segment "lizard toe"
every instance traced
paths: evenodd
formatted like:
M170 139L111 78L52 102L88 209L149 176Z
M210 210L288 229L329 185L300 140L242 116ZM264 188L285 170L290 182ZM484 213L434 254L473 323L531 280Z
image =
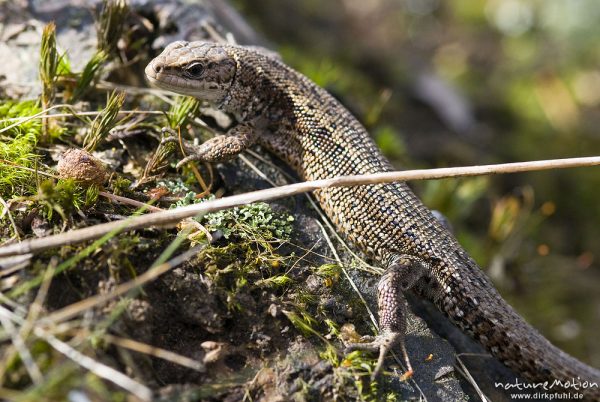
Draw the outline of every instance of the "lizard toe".
M373 381L378 377L382 370L385 359L395 345L400 344L407 363L408 361L405 350L402 333L390 331L384 331L374 337L368 336L362 337L361 340L366 340L366 342L349 343L346 347L345 351L348 352L359 350L371 352L379 352L378 360L371 377ZM410 373L407 378L409 378L412 374L412 368L408 362L408 368L407 374Z
M176 166L177 169L181 168L184 165L192 161L200 159L198 155L189 155L178 162Z

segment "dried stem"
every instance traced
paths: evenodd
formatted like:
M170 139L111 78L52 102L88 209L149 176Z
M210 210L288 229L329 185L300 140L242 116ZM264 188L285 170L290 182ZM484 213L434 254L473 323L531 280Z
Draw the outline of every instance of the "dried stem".
M366 175L346 176L299 183L241 194L147 215L133 217L126 220L106 223L38 239L27 240L16 244L0 247L0 257L39 252L54 247L81 242L98 238L112 231L120 232L153 226L174 224L182 219L230 208L261 201L269 201L315 190L332 187L364 185L414 180L426 180L456 177L462 177L531 171L590 166L600 165L600 157L575 158L537 161L466 167L387 172Z

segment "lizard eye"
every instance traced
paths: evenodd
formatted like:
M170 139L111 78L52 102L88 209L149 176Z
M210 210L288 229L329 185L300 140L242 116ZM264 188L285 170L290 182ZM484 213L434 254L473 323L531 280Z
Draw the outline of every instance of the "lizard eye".
M202 64L198 63L194 63L187 67L186 70L190 75L194 77L198 77L201 76L204 71L204 67Z

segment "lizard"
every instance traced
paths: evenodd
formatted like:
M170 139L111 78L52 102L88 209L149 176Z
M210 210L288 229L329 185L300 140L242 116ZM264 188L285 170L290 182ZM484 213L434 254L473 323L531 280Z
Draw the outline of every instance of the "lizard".
M380 353L372 377L381 371L387 354L394 347L400 347L407 368L406 377L413 373L404 342L406 327L406 292L412 292L432 302L457 326L476 340L507 366L533 383L560 381L569 383L587 381L590 385L580 390L588 400L600 400L600 371L581 362L556 347L531 326L503 299L482 270L461 246L452 234L419 199L404 182L346 187L326 188L314 191L319 204L338 230L355 246L386 269L376 286L380 329L378 335L347 345L347 350L361 349ZM359 121L329 93L273 55L257 48L201 41L193 42L178 41L169 45L146 66L145 73L148 81L159 88L197 98L234 117L237 123L223 135L218 135L199 145L185 144L187 156L179 162L180 166L192 160L212 163L230 160L255 144L259 144L290 166L302 180L314 180L339 176L385 172L394 170Z

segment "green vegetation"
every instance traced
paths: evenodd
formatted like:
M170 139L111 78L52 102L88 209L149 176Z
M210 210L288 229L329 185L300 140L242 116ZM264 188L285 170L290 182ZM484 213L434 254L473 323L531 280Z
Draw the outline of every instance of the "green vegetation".
M232 234L244 240L251 240L255 241L260 240L267 241L288 239L292 230L291 222L295 219L291 216L282 216L273 212L268 204L262 203L257 203L241 207L217 212L206 215L200 219L211 231L221 230L225 239L229 238Z
M93 83L99 76L102 68L108 59L108 54L102 50L98 50L89 60L80 74L76 75L76 82L71 94L66 91L67 96L71 102L75 102L83 97L87 91L91 88ZM70 66L66 62L62 71L62 75L66 76L70 75L71 71ZM62 60L67 60L65 56Z
M35 182L31 181L34 176L33 172L25 169L34 169L37 156L35 147L41 134L41 123L39 119L33 119L15 126L12 119L20 119L36 115L40 110L34 101L17 102L7 101L0 106L0 129L5 129L12 125L13 127L0 133L0 196L6 198L14 194L30 194L35 187Z
M176 227L154 227L123 233L115 231L87 244L66 244L25 259L23 265L2 265L1 298L11 322L1 322L0 400L64 400L73 389L83 392L92 400L131 400L135 387L167 385L159 391L196 400L244 395L247 400L268 399L269 384L288 384L295 400L311 400L318 384L340 400L400 400L389 388L394 381L369 382L377 357L363 352L342 353L342 342L361 338L351 321L364 333L372 332L362 300L350 289L342 268L357 264L348 253L335 260L313 215L295 198L276 204L257 203L183 221ZM599 53L593 50L600 33L592 0L577 2L468 1L374 2L360 6L345 2L238 1L246 13L262 23L267 36L278 41L283 59L333 93L362 121L386 156L399 167L464 165L600 153L595 123L600 102ZM187 97L160 98L139 89L141 69L153 52L150 45L163 26L148 34L146 29L161 18L130 12L126 0L104 0L96 22L98 46L77 69L57 39L55 24L47 24L40 39L40 97L34 100L4 99L0 101L0 245L113 221L149 212L147 204L166 210L238 192L231 183L254 179L246 165L174 167L181 156L180 140L201 142L214 133L194 117L203 112L200 101ZM561 347L597 362L600 350L591 340L599 329L588 319L597 309L598 173L584 170L413 183L428 207L442 211L452 223L460 241L491 275L514 304ZM62 153L68 148L84 148L108 165L108 181L90 186L58 175L55 167ZM442 104L429 101L418 86L430 77L438 78L457 99L464 100L473 124L463 129L450 125ZM136 382L132 388L114 384L106 366L115 367ZM168 265L192 246L200 251L175 267ZM200 375L181 363L182 356L208 368ZM142 288L136 284L148 271L167 266ZM124 84L128 76L137 88L124 92L109 82ZM77 352L95 361L97 368L82 367ZM107 335L124 338L123 344L112 343ZM211 128L220 125L212 115L206 120ZM117 295L116 290L127 283L132 287ZM270 178L275 168L262 163ZM70 318L52 321L56 312Z
M99 113L92 123L83 141L83 146L86 151L94 151L103 138L107 136L109 132L118 122L117 118L120 110L125 100L125 92L118 93L114 92L108 98L105 109Z
M129 13L129 6L127 0L103 0L101 12L97 17L98 21L97 26L97 32L98 52L101 53L114 56L117 50L118 41L123 37L126 19Z
M56 47L56 28L54 23L46 25L43 32L40 49L40 62L39 73L42 84L42 91L41 100L42 106L45 110L50 104L54 98L55 88L55 83L60 59Z
M190 118L190 117L195 115L200 105L200 101L194 98L181 96L177 96L174 103L171 106L169 110L165 115L165 125L171 129L175 130L184 125Z

